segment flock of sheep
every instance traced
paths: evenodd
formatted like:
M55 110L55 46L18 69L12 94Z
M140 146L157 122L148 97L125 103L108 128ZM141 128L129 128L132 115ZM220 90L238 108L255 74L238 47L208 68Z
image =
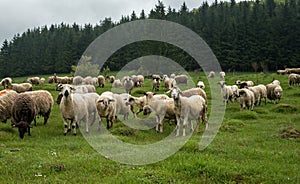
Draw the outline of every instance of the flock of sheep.
M182 128L182 135L186 137L186 128L190 127L190 131L194 130L192 121L196 121L197 125L196 130L201 121L208 129L207 118L207 98L203 81L198 81L196 86L187 90L181 91L178 86L188 84L188 75L153 75L150 77L152 81L152 91L146 92L142 97L136 97L131 95L131 90L135 87L142 87L144 84L145 77L141 75L126 76L121 79L117 79L113 76L105 77L101 75L97 77L84 77L79 76L71 77L59 77L54 74L48 78L48 83L57 83L56 91L60 91L56 101L59 105L64 125L64 135L71 131L76 135L76 129L83 121L85 124L85 131L89 133L89 127L95 122L99 120L98 130L101 130L102 124L102 118L106 119L106 125L107 129L112 128L117 116L122 115L125 121L131 112L136 119L139 113L146 115L153 113L156 118L156 132L163 132L163 119L176 122L175 135L178 137ZM45 82L44 78L33 77L27 79L26 83L18 84L12 83L11 78L4 78L0 83L6 89L0 92L0 121L5 122L10 119L14 127L18 127L20 137L23 138L26 132L30 135L31 122L34 121L36 126L36 116L40 115L44 117L44 124L46 124L50 115L54 102L52 95L47 90L42 90L32 91L32 85L41 84ZM248 109L253 110L255 105L260 105L262 100L266 103L266 99L274 100L274 103L278 103L282 96L283 91L279 81L275 79L272 83L265 85L261 84L254 86L254 82L250 81L236 81L234 85L227 85L225 82L225 72L219 72L220 81L219 83L224 103L239 101L241 109ZM108 91L98 94L95 87L103 88L107 82L111 83L112 88L123 88L125 93L119 94ZM289 85L299 84L300 79L300 75L296 74L290 74L289 79ZM165 88L167 94L155 94L159 89L161 85ZM215 74L213 71L209 73L208 78L214 78Z

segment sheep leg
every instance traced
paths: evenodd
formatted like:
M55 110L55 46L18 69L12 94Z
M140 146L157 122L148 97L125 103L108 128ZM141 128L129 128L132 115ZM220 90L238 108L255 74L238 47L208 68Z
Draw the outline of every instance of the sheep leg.
M76 124L78 124L77 121L77 117L74 122L74 120L71 120L71 124L73 131L73 135L77 136L75 135L77 135L76 128Z
M176 127L175 131L176 129L176 133L175 136L179 136L180 120L180 117L176 115L176 119L177 123Z
M90 116L86 115L84 119L85 123L86 128L85 126L86 130L86 133L89 133L89 128L88 117Z
M64 123L64 133L65 137L68 131L69 133L71 131L70 126L65 118L63 119Z
M27 127L28 135L29 136L31 136L30 130L30 126Z
M37 126L36 117L35 115L34 120L34 126Z
M194 131L193 124L191 120L188 121L190 125L190 132L192 133ZM196 130L198 127L199 118L197 118L196 124L197 122L196 126Z
M102 121L101 116L100 118L98 128L99 133L101 131Z
M186 136L186 131L185 130L188 123L188 121L187 117L188 116L184 117L183 124L183 136Z

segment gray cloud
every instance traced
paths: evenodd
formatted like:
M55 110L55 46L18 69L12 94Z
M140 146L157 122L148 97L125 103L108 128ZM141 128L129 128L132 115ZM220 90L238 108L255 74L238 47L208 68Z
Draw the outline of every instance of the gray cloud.
M86 23L97 24L106 17L111 17L113 21L119 21L122 15L130 15L134 10L138 16L143 8L147 15L153 7L157 4L157 0L59 0L55 1L51 0L0 0L0 9L1 13L0 20L0 40L2 44L5 39L11 40L15 34L19 33L21 34L28 29L53 24L58 24L62 22L73 24L75 22L81 25ZM166 7L171 6L172 8L179 9L183 2L183 0L162 0ZM186 3L189 9L192 9L198 7L202 4L202 0L185 0Z

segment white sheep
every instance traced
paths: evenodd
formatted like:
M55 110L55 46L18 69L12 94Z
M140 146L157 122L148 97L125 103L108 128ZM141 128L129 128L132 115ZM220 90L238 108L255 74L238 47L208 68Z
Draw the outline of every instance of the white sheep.
M185 90L181 92L181 95L185 97L189 97L193 95L199 95L203 97L206 102L207 100L207 96L205 91L201 88L192 88Z
M113 83L115 79L115 76L107 76L108 81L109 83Z
M208 75L208 78L214 78L215 76L215 72L214 71L210 71Z
M40 84L40 78L38 77L29 77L31 78L27 78L26 82L30 83L34 85L36 85Z
M160 84L160 80L158 79L153 79L152 84L152 91L159 91Z
M6 87L9 86L11 83L12 85L12 79L9 77L5 77L7 78L2 79L0 83L0 86L1 84L4 88L8 88Z
M147 115L151 113L152 112L154 112L156 117L156 131L162 133L163 133L163 119L166 118L170 120L171 119L175 119L174 101L172 98L168 98L163 100L157 99L151 101L146 105L143 107L144 115Z
M13 83L9 85L8 88L17 92L20 93L27 91L32 91L32 84L28 83L24 83L16 84L18 83Z
M133 81L132 80L129 76L124 76L126 77L123 77L122 81L122 85L126 92L126 93L130 94L132 89L133 89L134 85Z
M10 119L12 114L11 113L11 109L14 101L18 95L18 93L12 90L5 90L7 89L0 91L0 121L4 123L6 123L8 118L9 119Z
M265 105L266 103L267 93L266 86L262 84L256 86L250 87L247 88L254 93L255 101L255 105L259 105L261 104L261 100L264 99L265 101Z
M53 106L54 102L53 98L50 92L49 92L45 90L35 90L37 91L25 92L25 93L29 95L32 99L34 102L35 111L36 115L34 119L34 123L35 127L37 125L36 120L36 116L39 115L43 116L44 118L44 125L46 124L50 116L51 110Z
M176 82L176 84L187 84L188 80L188 76L186 75L182 75L184 74L175 76L175 78L174 78Z
M185 129L188 124L190 124L190 128L192 132L193 131L193 127L192 120L196 120L197 125L196 129L197 129L201 119L202 119L202 122L206 124L206 129L208 128L207 119L207 110L206 101L203 97L199 95L195 95L188 97L181 96L181 92L179 88L172 88L171 91L171 95L174 100L174 107L176 118L177 125L176 128L176 136L179 136L180 120L183 119L183 136L186 136L186 132Z
M227 86L225 83L225 81L221 81L217 83L220 85L221 89L221 95L222 93L224 103L227 104L229 100L232 102L234 101L235 97L235 95L233 91L234 88L230 87L232 86Z
M60 105L60 110L63 118L64 124L64 135L66 135L68 131L72 131L71 130L70 124L71 125L73 130L73 134L76 135L76 125L78 125L79 127L80 121L84 121L85 123L86 132L88 133L89 129L88 130L89 122L89 116L93 115L93 119L91 125L96 119L97 112L95 100L98 99L99 95L96 93L85 93L87 94L72 93L73 88L71 86L67 85L63 88L62 92L63 96ZM68 120L70 120L70 123L68 123Z
M72 80L73 85L81 85L83 82L83 77L79 76L76 76L73 78L73 82Z
M291 74L289 74L288 79L290 87L291 86L296 84L297 82L297 78L300 78L300 75L293 73Z
M280 85L280 81L278 80L274 80L270 83L273 84Z
M239 86L240 89L247 87L249 87L254 86L254 82L252 81L242 81L238 80L234 83Z
M239 89L238 92L238 96L240 99L240 110L248 108L247 109L253 110L254 105L255 101L254 93L248 89L244 88L243 89Z
M121 83L120 79L115 79L112 85L113 88L121 88L122 87L122 83Z
M98 113L98 114L100 117L99 126L98 130L101 130L102 120L102 118L106 118L107 128L108 129L112 127L114 122L115 122L116 110L116 101L113 97L113 93L109 92L105 92L101 94L96 101L96 105Z
M203 81L198 81L196 87L201 88L204 90L205 89L205 85Z
M274 101L274 105L275 103L279 103L279 102L283 94L283 90L281 86L280 85L272 84L268 84L267 86L266 84L267 92L267 98L272 101L273 99Z
M221 80L225 80L225 77L226 75L224 71L220 71L222 72L219 72L219 77L220 75Z
M99 75L97 78L99 87L103 88L105 85L105 77L103 75Z
M169 78L168 76L164 76L163 78L164 82L164 86L166 90L169 90L175 86L176 86L176 82L174 78Z

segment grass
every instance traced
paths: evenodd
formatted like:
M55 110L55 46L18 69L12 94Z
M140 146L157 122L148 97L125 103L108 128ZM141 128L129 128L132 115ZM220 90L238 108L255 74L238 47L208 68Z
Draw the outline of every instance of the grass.
M238 102L227 105L224 119L217 135L211 144L205 150L199 150L198 145L204 129L201 125L199 133L194 132L186 144L173 155L159 162L147 165L126 165L111 160L101 155L90 146L79 130L77 137L70 134L63 136L63 124L58 104L54 105L48 124L42 126L42 118L38 119L38 126L33 128L31 137L26 136L22 141L19 137L17 129L10 127L10 123L0 125L0 183L300 183L299 167L300 159L300 139L289 138L285 139L281 138L280 133L289 126L299 130L300 112L300 95L298 86L289 87L287 76L281 76L274 74L267 75L250 73L228 73L226 78L227 84L233 84L235 80L253 80L256 84L260 83L265 84L270 83L273 77L280 81L284 91L283 97L279 104L268 103L254 108L254 111L240 111ZM172 133L175 126L164 123L164 134L156 133L153 129L147 130L135 130L125 126L118 121L110 132L121 140L128 143L144 145L157 142ZM50 91L55 100L58 94L55 90L55 84L46 84L41 86L34 86L34 90L43 89ZM151 81L147 80L144 87L132 90L132 94L138 96L142 95L144 91L151 90ZM195 81L200 78L204 80L203 73L190 73ZM108 90L112 87L108 84L104 89L97 88L98 93ZM13 79L20 83L27 77ZM210 100L210 91L206 90L207 94ZM209 89L207 81L205 80L206 89ZM160 93L165 92L162 88ZM154 153L149 153L150 157Z

